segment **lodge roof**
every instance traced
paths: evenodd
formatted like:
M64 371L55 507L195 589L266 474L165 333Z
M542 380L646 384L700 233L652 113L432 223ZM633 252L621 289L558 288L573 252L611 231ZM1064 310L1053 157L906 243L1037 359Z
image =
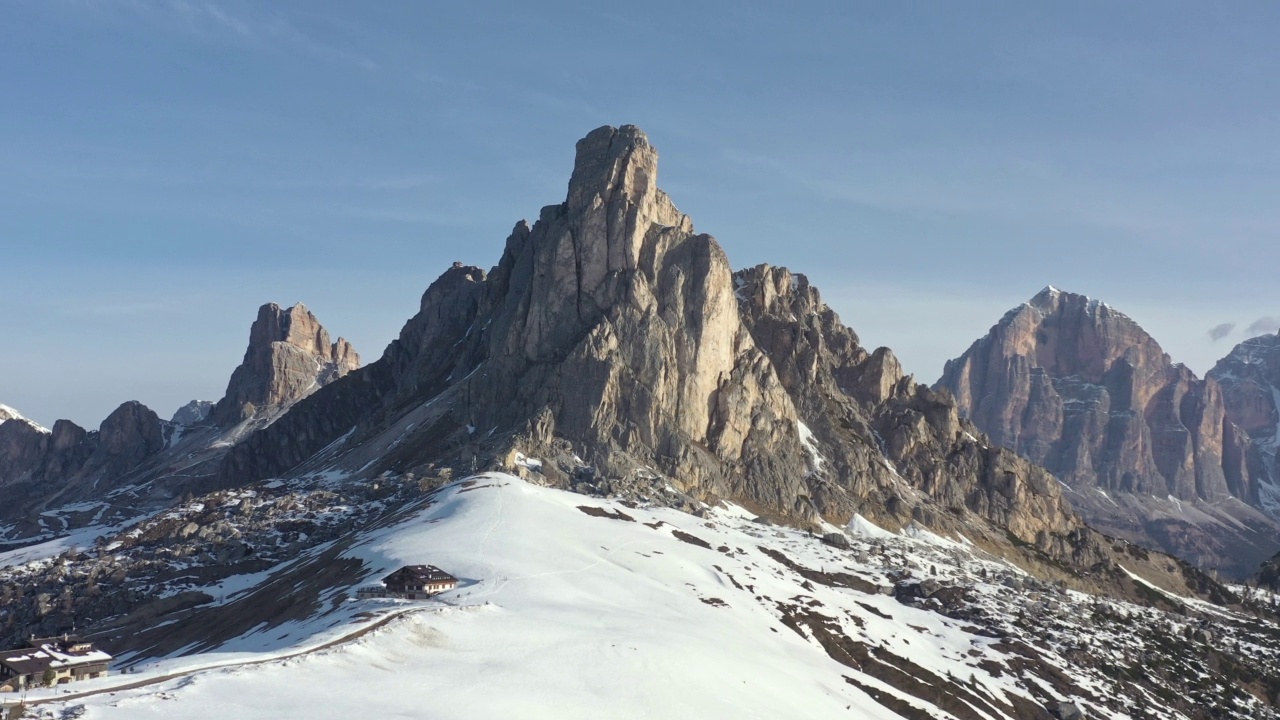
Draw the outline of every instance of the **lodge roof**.
M112 661L112 656L107 653L93 648L92 644L85 642L77 637L64 636L55 638L32 638L28 643L28 647L0 653L0 664L18 675L39 674L50 668L57 670L63 668L96 664L104 664Z
M419 584L433 582L457 582L457 578L433 565L412 565L402 567L384 578L383 583L388 586L395 585L400 586L412 584Z

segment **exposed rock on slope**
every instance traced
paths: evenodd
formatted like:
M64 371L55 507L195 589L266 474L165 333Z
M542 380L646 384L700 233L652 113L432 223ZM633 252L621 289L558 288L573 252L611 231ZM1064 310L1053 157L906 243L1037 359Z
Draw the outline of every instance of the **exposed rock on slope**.
M1277 526L1245 503L1256 502L1256 450L1227 418L1221 390L1213 379L1199 380L1187 367L1172 363L1157 343L1132 320L1101 302L1048 287L1029 302L1013 310L959 358L949 362L938 385L952 391L961 411L996 442L1047 468L1076 491L1070 497L1092 523L1106 531L1238 573L1248 572L1277 548Z
M171 420L174 424L187 426L194 425L204 422L209 416L215 404L211 401L193 400L177 410Z
M312 313L300 303L285 310L271 302L262 306L251 328L249 344L242 363L232 374L226 393L210 413L211 422L223 426L230 426L247 419L275 414L315 390L343 376L359 366L359 356L343 337L331 343L327 332Z
M233 373L226 398L217 404L195 400L177 411L172 421L162 421L154 412L137 402L125 402L105 419L97 431L88 431L67 420L59 420L50 432L11 412L16 419L0 423L0 521L13 523L0 540L19 541L40 538L91 522L106 522L167 504L185 493L209 490L223 455L244 433L274 420L295 401L358 366L358 355L343 338L331 344L327 333L303 305L284 310L275 305L264 305L254 323L244 363ZM58 508L68 506L82 509L63 513Z
M960 418L956 405L948 395L936 393L904 376L894 354L885 347L869 353L862 348L854 331L844 326L803 275L764 265L737 274L742 321L771 360L785 388L799 407L801 418L819 446L823 462L815 467L810 483L815 497L833 497L824 503L841 519L854 511L889 522L883 515L912 507L911 496L919 491L946 509L967 509L996 522L1024 540L1064 536L1080 527L1050 474L1007 451L980 443L976 429ZM948 518L935 516L927 505L910 509L930 526L946 526Z
M766 265L734 276L718 243L699 233L656 185L656 152L636 127L597 129L580 142L566 202L544 208L536 224L517 223L499 263L489 272L456 264L428 289L417 314L379 360L302 400L274 425L246 439L226 460L222 485L322 468L335 459L353 472L440 473L486 467L510 467L552 484L615 492L640 484L660 493L666 485L695 499L730 498L759 512L802 523L824 519L846 523L857 511L897 528L915 519L940 527L961 526L971 512L1019 538L1060 555L1097 560L1097 550L1049 474L1009 452L985 447L948 398L906 379L888 349L867 353L803 278Z
M165 428L155 413L139 403L130 401L121 405L106 418L96 432L88 432L68 420L59 420L50 432L22 422L6 422L0 425L0 505L3 509L3 519L16 519L29 516L32 509L46 507L52 501L72 502L90 497L101 497L114 488L125 475L159 453L165 446Z
M1273 515L1280 515L1280 465L1277 461L1277 450L1280 445L1280 334L1258 337L1242 342L1208 372L1208 376L1221 386L1227 417L1237 427L1249 435L1258 451L1261 467L1255 474L1267 477L1268 482L1260 483L1257 488L1260 502Z

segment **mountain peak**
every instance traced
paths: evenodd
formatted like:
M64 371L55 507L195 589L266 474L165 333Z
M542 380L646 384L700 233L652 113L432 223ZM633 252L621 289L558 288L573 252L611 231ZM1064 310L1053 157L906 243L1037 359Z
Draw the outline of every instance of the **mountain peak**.
M334 342L314 314L300 302L286 309L272 302L261 306L251 327L249 343L242 364L233 372L225 397L217 403L209 416L217 425L231 425L251 417L265 415L288 406L317 389L359 367L359 356L349 342L340 337Z
M574 169L569 184L567 202L570 213L585 208L598 196L607 204L618 189L623 190L631 202L640 204L644 197L657 191L657 166L658 154L643 131L632 125L624 125L619 128L604 126L593 131L577 143Z
M175 424L191 426L204 422L212 411L215 403L205 400L192 400L177 410L170 421Z
M1252 560L1240 560L1250 547L1243 535L1216 537L1189 526L1180 547L1167 539L1155 500L1223 502L1231 498L1257 502L1258 492L1249 467L1247 439L1238 438L1225 421L1222 395L1216 384L1199 380L1186 366L1173 362L1153 337L1131 318L1097 300L1049 286L1008 314L961 356L948 362L937 385L952 391L962 412L993 440L1049 470L1076 492L1078 507L1090 522L1110 533L1177 552L1201 562L1244 571ZM1133 497L1134 507L1153 508L1148 515L1124 516L1100 491ZM1250 516L1249 522L1266 523L1266 518Z
M23 422L31 426L31 427L44 433L49 433L48 429L25 417L20 412L13 408L4 404L0 404L0 424L10 420L14 420Z
M279 475L354 431L348 463L353 472L424 472L431 468L525 467L520 458L537 458L539 482L583 489L644 486L693 508L697 501L730 498L769 516L807 523L823 517L843 524L856 511L901 525L915 510L901 495L903 482L926 488L919 514L944 522L956 516L940 508L964 506L1032 543L1042 532L1064 534L1080 526L1048 474L966 435L951 400L910 382L888 349L869 354L803 276L768 266L734 275L725 252L710 235L699 234L656 184L657 152L638 128L625 126L597 128L578 143L566 200L543 208L535 224L516 223L492 272L455 264L426 291L415 316L381 358L352 379L321 391L234 449L220 472L228 480ZM942 469L932 458L966 458L961 465ZM956 442L969 444L966 453L951 452Z

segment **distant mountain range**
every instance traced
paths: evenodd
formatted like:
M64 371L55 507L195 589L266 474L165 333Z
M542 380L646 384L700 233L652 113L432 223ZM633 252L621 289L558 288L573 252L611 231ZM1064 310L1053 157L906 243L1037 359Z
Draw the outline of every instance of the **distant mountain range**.
M952 392L962 413L997 443L1052 471L1068 490L1068 497L1089 523L1107 532L1238 577L1256 573L1260 563L1280 549L1280 525L1277 521L1275 455L1277 382L1280 378L1280 345L1274 335L1244 342L1203 379L1169 358L1156 341L1129 317L1100 301L1049 287L1010 312L960 357L949 362L935 387Z

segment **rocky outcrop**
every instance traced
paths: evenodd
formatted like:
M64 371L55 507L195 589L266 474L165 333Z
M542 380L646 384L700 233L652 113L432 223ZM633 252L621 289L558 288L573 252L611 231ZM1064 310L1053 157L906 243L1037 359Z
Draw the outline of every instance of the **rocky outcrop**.
M1227 434L1222 393L1216 382L1201 380L1183 365L1173 363L1156 342L1132 320L1104 304L1086 297L1048 288L1011 312L958 359L948 363L939 384L953 392L962 411L990 436L991 440L1045 466L1071 485L1189 500L1197 498L1213 501L1232 495L1249 499L1254 493L1249 477L1230 472L1224 460L1224 443L1234 440Z
M1258 477L1265 477L1265 482L1259 484L1259 501L1274 515L1280 515L1280 463L1277 459L1277 451L1280 446L1280 334L1257 337L1240 343L1207 374L1222 388L1223 401L1228 419L1251 439L1258 454L1251 468L1249 455L1245 455L1240 461Z
M798 410L815 459L809 484L816 499L838 519L857 512L891 526L902 523L904 513L935 527L946 527L949 518L935 516L939 509L954 515L965 510L994 521L1028 543L1066 536L1081 528L1051 475L1005 450L986 446L976 429L962 418L949 394L936 393L906 377L888 347L868 353L804 277L784 269L762 265L735 275L742 321L764 351ZM919 494L931 502L920 503Z
M1008 314L959 358L948 362L937 387L951 391L961 411L995 442L1046 468L1073 489L1072 500L1093 525L1115 534L1181 554L1205 564L1244 571L1248 563L1273 553L1280 529L1250 507L1258 498L1253 445L1228 419L1222 390L1214 379L1201 380L1183 365L1173 363L1156 342L1131 319L1101 302L1050 287ZM1182 503L1191 503L1196 512L1186 511Z
M430 401L447 416L420 419L385 461L398 467L452 451L477 455L479 438L520 436L529 452L550 453L566 440L591 472L608 477L666 476L682 490L702 496L737 497L791 516L813 517L814 509L804 489L805 461L792 404L738 319L730 266L714 239L699 234L656 185L657 153L637 128L600 128L581 140L565 203L544 208L536 224L517 223L499 263L491 272L456 265L426 292L420 311L377 365L335 384L329 396L365 396L357 388L395 387L375 404L386 412L404 411ZM336 426L270 467L278 469L333 440ZM255 463L247 446L231 460L235 473ZM369 433L379 428L368 411L357 419ZM289 424L275 433L312 435ZM298 408L327 403L319 398Z
M133 467L165 447L165 441L160 419L153 411L135 400L121 405L104 420L99 429L97 439L98 444L97 453L101 459L104 471L113 476Z
M697 500L732 499L756 512L792 522L847 521L857 512L895 528L914 521L955 528L979 516L1024 542L1061 555L1089 556L1095 549L1049 474L1005 450L987 447L948 396L913 383L886 348L868 353L802 276L767 265L734 274L719 243L694 228L657 186L657 153L637 128L597 129L580 142L565 202L543 208L537 223L516 223L498 264L490 270L456 264L427 289L418 312L379 360L306 397L273 425L250 436L229 454L220 480L224 485L338 465L356 473L433 473L507 466L551 484L613 492L631 482L675 490Z
M0 485L28 472L38 464L48 451L50 444L50 433L44 432L32 424L17 420L0 423Z
M92 491L104 492L116 487L121 478L163 450L166 444L163 424L156 414L138 402L130 401L121 405L106 418L96 432L89 432L67 420L59 420L51 431L44 431L27 423L11 422L0 424L0 486L9 491L12 503L7 509L39 505L52 497L79 498Z
M179 409L172 421L164 421L140 403L127 401L110 414L96 431L88 431L67 420L59 420L50 432L12 412L13 419L0 422L0 523L10 523L9 540L42 536L94 522L109 523L163 507L186 494L203 492L213 487L225 453L249 432L276 419L299 399L345 375L358 365L358 356L343 338L333 343L312 314L300 305L285 310L266 304L253 325L244 363L233 374L226 397L220 404L196 400Z
M203 423L207 420L214 407L215 403L201 400L193 400L177 410L170 421L177 425L189 426Z
M232 374L226 394L209 413L209 419L219 426L231 426L250 418L273 416L302 398L359 367L359 356L343 337L332 343L327 332L312 313L300 303L285 310L272 303L262 306L251 328L249 344L242 363Z

